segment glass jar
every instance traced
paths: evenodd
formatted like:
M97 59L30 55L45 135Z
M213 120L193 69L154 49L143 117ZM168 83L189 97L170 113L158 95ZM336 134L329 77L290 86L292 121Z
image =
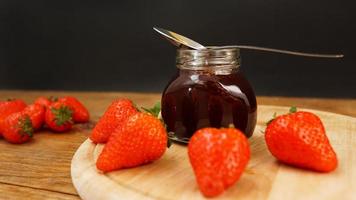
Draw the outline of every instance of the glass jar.
M195 131L204 127L228 127L232 124L243 132L248 137L252 136L256 123L257 106L254 92L251 86L240 70L240 53L239 49L231 47L209 47L203 50L179 49L177 51L176 64L178 68L176 74L168 84L165 89L162 95L162 109L161 114L169 132L172 132L172 139L178 142L187 143Z

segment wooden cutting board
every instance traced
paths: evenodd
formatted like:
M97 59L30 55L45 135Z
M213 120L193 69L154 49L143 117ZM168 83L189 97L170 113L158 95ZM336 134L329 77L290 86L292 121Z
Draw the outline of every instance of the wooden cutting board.
M356 118L325 112L310 110L321 118L325 126L329 138L338 156L339 166L335 171L325 174L299 169L282 164L274 159L266 148L262 131L265 127L265 123L270 119L274 112L281 114L288 112L288 107L266 106L258 106L258 122L253 137L249 139L252 155L247 168L238 182L223 194L213 199L301 199L305 200L312 199L356 199ZM87 139L79 148L73 158L71 168L72 181L80 196L85 200L109 199L205 199L198 190L194 175L189 163L186 146L174 144L166 152L162 158L154 163L130 169L126 169L104 174L97 172L94 162L104 145L96 145Z

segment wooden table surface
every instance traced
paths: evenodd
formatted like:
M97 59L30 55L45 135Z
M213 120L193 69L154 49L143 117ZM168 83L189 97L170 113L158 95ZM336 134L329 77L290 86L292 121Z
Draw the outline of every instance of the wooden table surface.
M78 147L88 136L92 127L105 110L111 101L116 98L125 97L132 99L139 106L150 106L160 100L160 94L109 92L76 92L58 91L54 92L48 91L8 91L0 90L0 100L11 98L19 98L24 99L27 103L31 103L37 96L60 96L71 95L75 96L83 102L88 108L91 114L91 123L80 125L75 125L74 129L68 133L52 133L45 130L36 133L32 141L28 143L20 145L10 144L0 139L0 199L80 199L72 184L70 174L70 165L72 157ZM293 105L305 108L309 108L343 114L356 117L356 99L331 99L276 97L258 97L258 104L270 105L289 106Z

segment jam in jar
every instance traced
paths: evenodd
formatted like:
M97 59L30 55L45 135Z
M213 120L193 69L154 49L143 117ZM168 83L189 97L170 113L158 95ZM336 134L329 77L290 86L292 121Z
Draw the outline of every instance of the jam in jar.
M228 127L232 124L243 132L248 137L252 136L256 122L257 107L255 94L250 84L240 71L240 56L239 49L230 47L211 47L202 50L182 49L178 49L177 54L176 63L178 68L176 74L166 87L162 95L162 107L161 114L169 132L172 132L172 139L178 142L187 143L195 131L204 127Z

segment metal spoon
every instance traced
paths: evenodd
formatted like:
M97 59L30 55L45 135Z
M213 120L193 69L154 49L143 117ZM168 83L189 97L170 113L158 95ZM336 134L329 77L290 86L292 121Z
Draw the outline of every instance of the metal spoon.
M165 29L153 27L154 30L164 36L165 39L167 39L176 46L180 47L183 45L197 50L206 49L206 47L186 37L171 31L169 31Z
M153 27L154 30L162 35L167 39L173 44L176 46L180 47L185 46L194 49L198 50L207 49L206 47L202 45L197 42L190 39L186 37L171 31L165 29ZM235 45L231 46L226 46L221 48L232 47L243 49L257 50L271 52L301 56L309 57L330 58L341 58L345 56L342 54L325 54L307 53L295 51L285 50L270 48L254 46L246 45Z

